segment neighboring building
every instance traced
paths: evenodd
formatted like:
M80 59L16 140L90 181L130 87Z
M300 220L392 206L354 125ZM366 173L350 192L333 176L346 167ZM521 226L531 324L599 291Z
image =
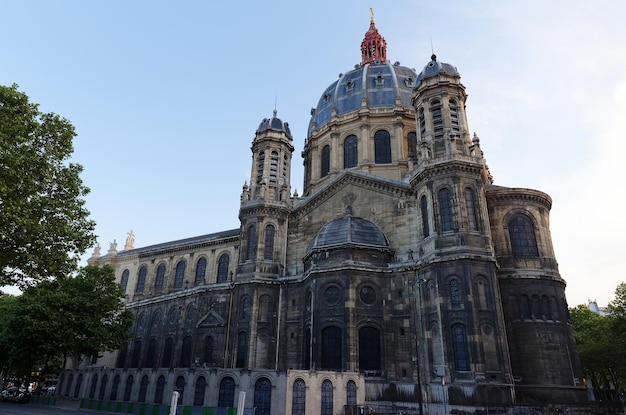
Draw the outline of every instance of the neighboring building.
M111 264L128 296L127 306L136 316L131 338L120 351L82 364L79 371L66 371L59 383L59 394L96 401L125 401L168 404L173 390L180 391L182 405L190 407L236 407L239 392L246 392L245 408L256 408L256 415L280 414L435 413L475 414L514 413L516 407L534 407L539 410L587 414L587 398L568 315L564 281L559 274L549 228L550 196L537 190L494 186L476 135L471 136L466 116L466 92L456 68L432 57L421 72L387 61L385 41L372 21L361 45L362 63L339 77L323 93L312 115L302 154L305 174L303 195L291 194L292 136L288 124L275 116L260 123L253 141L250 183L243 186L239 216L241 228L135 249L131 239L119 253L113 245L105 256L96 252L89 264Z

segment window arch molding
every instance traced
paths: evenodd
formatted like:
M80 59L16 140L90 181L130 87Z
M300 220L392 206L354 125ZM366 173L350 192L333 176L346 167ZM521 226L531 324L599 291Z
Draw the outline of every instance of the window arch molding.
M374 147L374 160L375 164L388 164L392 163L391 135L386 129L380 129L375 132L373 137Z
M344 169L356 167L358 166L358 144L359 140L357 134L350 133L344 138L343 143L343 155Z
M447 232L454 231L455 227L454 201L454 190L449 186L442 186L436 191L437 198L439 221L441 232Z

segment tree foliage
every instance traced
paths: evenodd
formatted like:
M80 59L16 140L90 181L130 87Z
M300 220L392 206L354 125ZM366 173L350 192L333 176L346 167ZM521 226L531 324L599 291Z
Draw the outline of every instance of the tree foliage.
M29 102L28 96L18 90L17 84L10 87L0 86L0 285L21 285L55 277L63 278L76 270L79 256L95 243L94 222L88 219L89 213L85 208L85 197L89 191L80 178L82 166L68 161L73 152L74 127L69 121L53 113L42 113L36 104Z
M40 282L37 286L29 287L21 296L17 297L5 327L0 327L3 337L0 341L0 345L8 344L7 366L17 373L28 371L35 365L44 366L51 359L61 356L70 356L76 365L85 357L97 356L99 352L116 350L126 340L133 317L131 312L125 308L123 300L124 295L120 287L115 281L113 268L109 267L88 266L81 269L75 277ZM2 296L2 303L7 296Z
M626 283L620 283L615 292L615 299L609 303L608 314L598 314L593 312L584 304L570 309L570 317L580 359L585 375L592 380L596 393L600 394L599 399L608 400L618 399L618 394L626 385Z

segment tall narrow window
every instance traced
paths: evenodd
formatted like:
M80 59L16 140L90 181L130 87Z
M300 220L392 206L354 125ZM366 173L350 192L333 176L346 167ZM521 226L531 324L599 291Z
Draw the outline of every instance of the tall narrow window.
M322 329L322 340L321 363L321 369L337 370L341 370L342 366L342 341L341 328L334 326L330 326Z
M234 407L235 383L232 377L227 376L221 380L219 390L218 403L217 407Z
M126 359L128 351L128 341L125 341L122 345L122 346L118 352L117 360L116 363L116 367L119 368L124 368L126 363Z
M110 396L110 400L114 402L117 398L119 386L121 380L119 375L115 375L113 381Z
M138 395L138 402L145 402L146 400L147 390L149 382L149 379L147 375L144 375L141 380L140 383L140 387Z
M194 395L194 400L193 405L196 406L202 406L204 403L206 387L207 383L205 378L204 376L200 376L196 381Z
M93 378L92 379L91 385L89 393L89 399L91 399L95 398L96 388L97 388L98 374L94 374Z
M346 386L346 401L347 405L356 405L357 403L357 389L355 381L349 380Z
M428 213L428 202L426 197L425 195L421 197L421 199L420 203L422 222L422 226L423 234L424 238L428 237L430 232L429 226Z
M178 401L179 406L183 401L184 392L185 386L185 380L183 376L179 376L176 381L175 386L175 390L179 392Z
M141 356L142 343L140 340L136 340L134 344L133 352L130 367L135 368L139 367L140 360Z
M456 370L461 371L466 371L470 370L466 331L464 326L460 324L452 325L453 343L453 347L455 366Z
M454 132L456 136L460 135L459 119L458 106L456 101L454 100L450 100L449 102L449 106L452 132Z
M444 188L439 191L439 206L442 232L451 231L454 229L453 220L452 204L450 192L449 190Z
M171 365L173 350L173 338L170 337L166 339L162 358L161 367L170 367Z
M415 132L409 132L407 136L407 146L408 156L409 160L417 161L417 136Z
M125 269L122 274L120 285L122 289L122 290L125 294L127 288L129 277L129 270L127 269Z
M105 393L108 381L108 376L105 374L104 373L100 386L98 398L99 400L103 400L105 396Z
M257 239L256 234L256 228L253 224L248 228L247 237L247 243L246 260L254 260L256 256L255 254L256 250Z
M321 401L321 408L320 415L333 415L333 401L334 403L333 394L333 383L327 379L322 382Z
M194 286L196 286L204 284L206 271L207 262L206 258L202 257L197 261L196 266L196 271L195 275Z
M192 344L192 337L188 335L183 338L183 342L182 347L180 358L180 367L187 368L191 366Z
M444 129L443 126L443 122L441 102L438 100L434 100L431 104L431 110L433 130L433 134L435 139L439 139L443 138L443 133Z
M174 285L174 289L177 289L182 288L186 266L186 262L184 260L180 260L177 264L175 274Z
M165 264L161 263L157 268L155 280L155 292L158 293L162 292L163 290L165 275L165 271L166 269Z
M270 184L275 185L276 185L277 180L278 168L278 163L279 157L278 152L274 151L272 151L270 161Z
M157 340L153 338L149 342L145 365L146 368L152 368L155 366L156 360L157 344Z
M460 302L459 281L456 279L452 279L449 283L451 303L453 307L458 307L460 306Z
M423 107L419 109L418 118L419 127L420 131L420 137L423 139L426 133L426 129L425 116L424 108Z
M247 332L241 332L238 334L237 349L235 368L244 368L246 364L247 350L248 346L247 345Z
M255 415L270 415L271 403L271 383L268 379L263 377L257 380L255 384L254 393L254 399Z
M77 380L74 391L74 398L78 398L79 394L82 384L83 378L83 374L80 374L77 379ZM132 376L130 376L131 378L131 382L132 380Z
M508 223L508 229L513 256L518 257L534 257L538 256L537 242L536 241L534 228L533 224L527 216L521 214L517 214L510 219Z
M330 147L331 146L327 145L322 148L321 166L321 173L320 177L324 177L327 176L330 170Z
M520 298L520 304L519 302L520 309L520 313L521 319L526 320L530 320L531 318L530 301L528 296L523 294Z
M261 184L263 179L264 166L265 160L265 154L264 152L260 152L258 156L257 163L257 184Z
M203 359L204 363L211 364L213 363L213 339L210 335L205 339L204 346L204 352Z
M292 402L292 415L306 415L306 409L305 405L306 401L306 387L305 383L301 378L297 378L293 385Z
M464 194L465 192L465 199L467 211L469 229L475 231L479 231L478 217L478 213L476 201L476 196L474 190L470 188L466 188Z
M358 163L358 138L354 135L349 135L344 142L344 169L356 167Z
M267 225L265 229L264 257L265 261L266 260L272 261L273 259L275 228L273 225Z
M145 282L147 274L147 268L146 266L142 266L139 270L137 283L135 293L140 294L144 293Z
M376 328L370 327L364 327L359 330L359 369L367 371L379 371L381 367L380 333Z
M221 283L226 281L228 277L229 261L229 254L225 253L219 257L218 264L217 283Z
M391 148L390 135L388 131L384 130L380 130L375 133L374 137L375 157L375 164L386 164L391 163L392 159L391 154Z
M165 377L162 375L158 378L155 390L154 399L154 403L158 404L162 404L163 400L164 391L165 383Z
M131 394L134 381L133 375L129 375L126 380L125 388L124 390L123 401L127 402L130 401Z

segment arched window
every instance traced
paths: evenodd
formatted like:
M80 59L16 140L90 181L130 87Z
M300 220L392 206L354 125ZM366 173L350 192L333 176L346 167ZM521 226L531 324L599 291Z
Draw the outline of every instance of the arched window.
M422 226L423 234L424 238L428 237L430 232L428 217L428 203L427 199L425 195L424 194L421 198L420 204L422 221Z
M182 347L180 359L180 367L186 368L190 367L191 363L192 347L192 337L188 335L183 338L183 342Z
M423 107L419 109L418 116L418 120L420 131L420 137L424 138L425 134L426 134L426 130L425 115L424 109Z
M443 232L450 231L454 229L453 219L452 204L450 192L448 189L444 188L439 191L439 206L442 230Z
M195 275L194 286L198 286L204 284L206 271L207 262L206 258L202 257L197 261L196 266L196 271Z
M459 307L460 305L460 296L459 281L456 279L452 279L449 283L450 294L451 304L454 307Z
M161 293L163 290L164 285L165 273L166 269L165 264L161 263L157 268L155 279L155 284L154 288L156 293Z
M183 376L179 376L176 381L175 386L175 390L179 392L178 401L179 406L183 401L184 392L185 386L185 380Z
M264 152L260 152L258 156L257 165L257 184L261 183L263 179L264 166L265 160L265 154Z
M147 275L147 268L146 266L142 266L139 270L137 283L135 293L140 294L142 294L144 290L146 277Z
M265 229L265 233L264 256L264 260L273 260L274 243L275 229L274 225L267 225Z
M352 380L351 380L347 382L346 389L346 401L347 405L356 405L357 403L357 390L356 383Z
M81 385L82 387L83 376L84 375L80 374L77 379L74 392L74 398L78 398L80 391Z
M150 339L150 343L148 343L148 353L146 357L146 367L149 368L153 368L156 362L156 353L157 343L156 339Z
M355 167L358 165L358 138L354 135L349 135L344 142L344 169Z
M161 367L171 367L173 348L173 338L170 337L166 339L162 358Z
M459 121L458 106L456 101L455 100L451 100L449 101L449 105L451 124L451 128L455 135L459 135L460 133Z
M545 295L544 294L541 298L542 314L544 319L548 320L552 320L552 316L549 297Z
M342 339L341 328L334 326L330 326L322 329L321 369L340 370L342 367Z
M184 260L180 260L177 264L176 267L174 283L174 287L173 288L177 289L182 288L183 284L185 271L186 267L186 263Z
M416 132L409 132L407 135L407 142L408 158L411 160L416 161L418 157L417 156L417 136Z
M532 317L536 319L540 319L542 318L541 313L540 301L539 296L536 295L532 295L531 300L531 307Z
M163 399L165 383L165 378L162 374L158 379L156 385L154 399L154 403L158 404L162 404L163 403Z
M376 328L370 327L364 327L359 330L359 369L366 371L379 371L381 367L380 333Z
M375 164L387 164L392 162L391 154L391 148L390 135L388 131L384 130L380 130L375 133L374 137L375 157Z
M128 341L125 341L122 345L122 346L118 352L117 360L116 363L116 367L119 368L124 368L126 363L126 359L129 345L128 346Z
M221 283L227 281L228 276L229 262L229 255L228 253L224 253L219 257L218 264L217 283Z
M141 340L136 340L134 344L130 367L135 368L139 367L139 363L141 355L142 344Z
M118 391L119 385L121 380L119 375L115 375L113 381L110 396L110 400L114 402L117 398Z
M322 382L321 401L321 408L320 415L333 415L333 401L334 403L333 394L333 383L327 379Z
M219 392L218 403L217 407L234 407L235 386L235 382L232 377L224 377L220 383Z
M106 389L108 381L108 376L105 374L104 374L101 382L99 392L98 399L100 400L104 400L105 394Z
M238 335L237 347L236 362L235 367L240 368L244 368L246 364L247 350L247 333L242 331Z
M531 319L531 315L530 302L529 297L526 295L522 295L520 298L520 313L521 319L525 320L529 320Z
M275 185L276 185L277 180L278 164L279 157L278 156L278 152L274 151L272 151L270 161L270 184Z
M204 347L203 362L208 364L212 364L213 362L213 337L209 336L205 338Z
M202 376L200 376L196 381L194 395L194 400L193 405L196 406L201 406L205 403L204 402L206 387L206 383L207 385L206 379Z
M295 380L293 385L292 402L292 415L306 415L306 387L305 382L299 378Z
M128 402L130 399L133 385L134 381L133 375L129 375L126 380L124 391L123 401Z
M443 122L441 102L439 100L435 100L431 102L431 110L433 130L433 134L435 139L439 139L443 138L443 133L444 129L443 126Z
M255 254L256 250L257 239L256 234L256 228L253 224L248 229L246 241L247 240L246 260L254 260L256 256Z
M330 170L330 147L331 146L327 145L322 148L321 166L321 176L319 177L323 177L327 176Z
M469 357L467 344L467 340L466 331L464 326L460 324L456 324L452 326L453 343L453 347L455 366L456 370L461 371L466 371L470 370Z
M527 216L521 214L517 214L510 219L508 223L508 229L511 245L512 255L516 257L539 257L533 224Z
M138 395L138 402L145 402L146 400L147 391L149 382L149 379L147 375L144 375L141 380L140 383L140 387Z
M254 402L253 406L256 408L255 415L270 415L271 401L271 382L267 378L263 377L256 381L255 385L254 394Z
M129 279L129 270L127 269L125 269L122 274L120 285L121 287L123 292L125 293L126 291Z
M312 353L311 344L311 329L309 328L308 327L305 333L305 341L303 346L304 364L304 369L309 370L311 367L311 351Z
M97 385L98 379L98 375L97 373L93 376L92 380L89 393L89 399L91 399L95 398L95 396Z
M479 216L476 201L476 196L474 190L470 188L466 188L464 192L467 212L469 229L475 231L479 231L479 224L478 220Z

